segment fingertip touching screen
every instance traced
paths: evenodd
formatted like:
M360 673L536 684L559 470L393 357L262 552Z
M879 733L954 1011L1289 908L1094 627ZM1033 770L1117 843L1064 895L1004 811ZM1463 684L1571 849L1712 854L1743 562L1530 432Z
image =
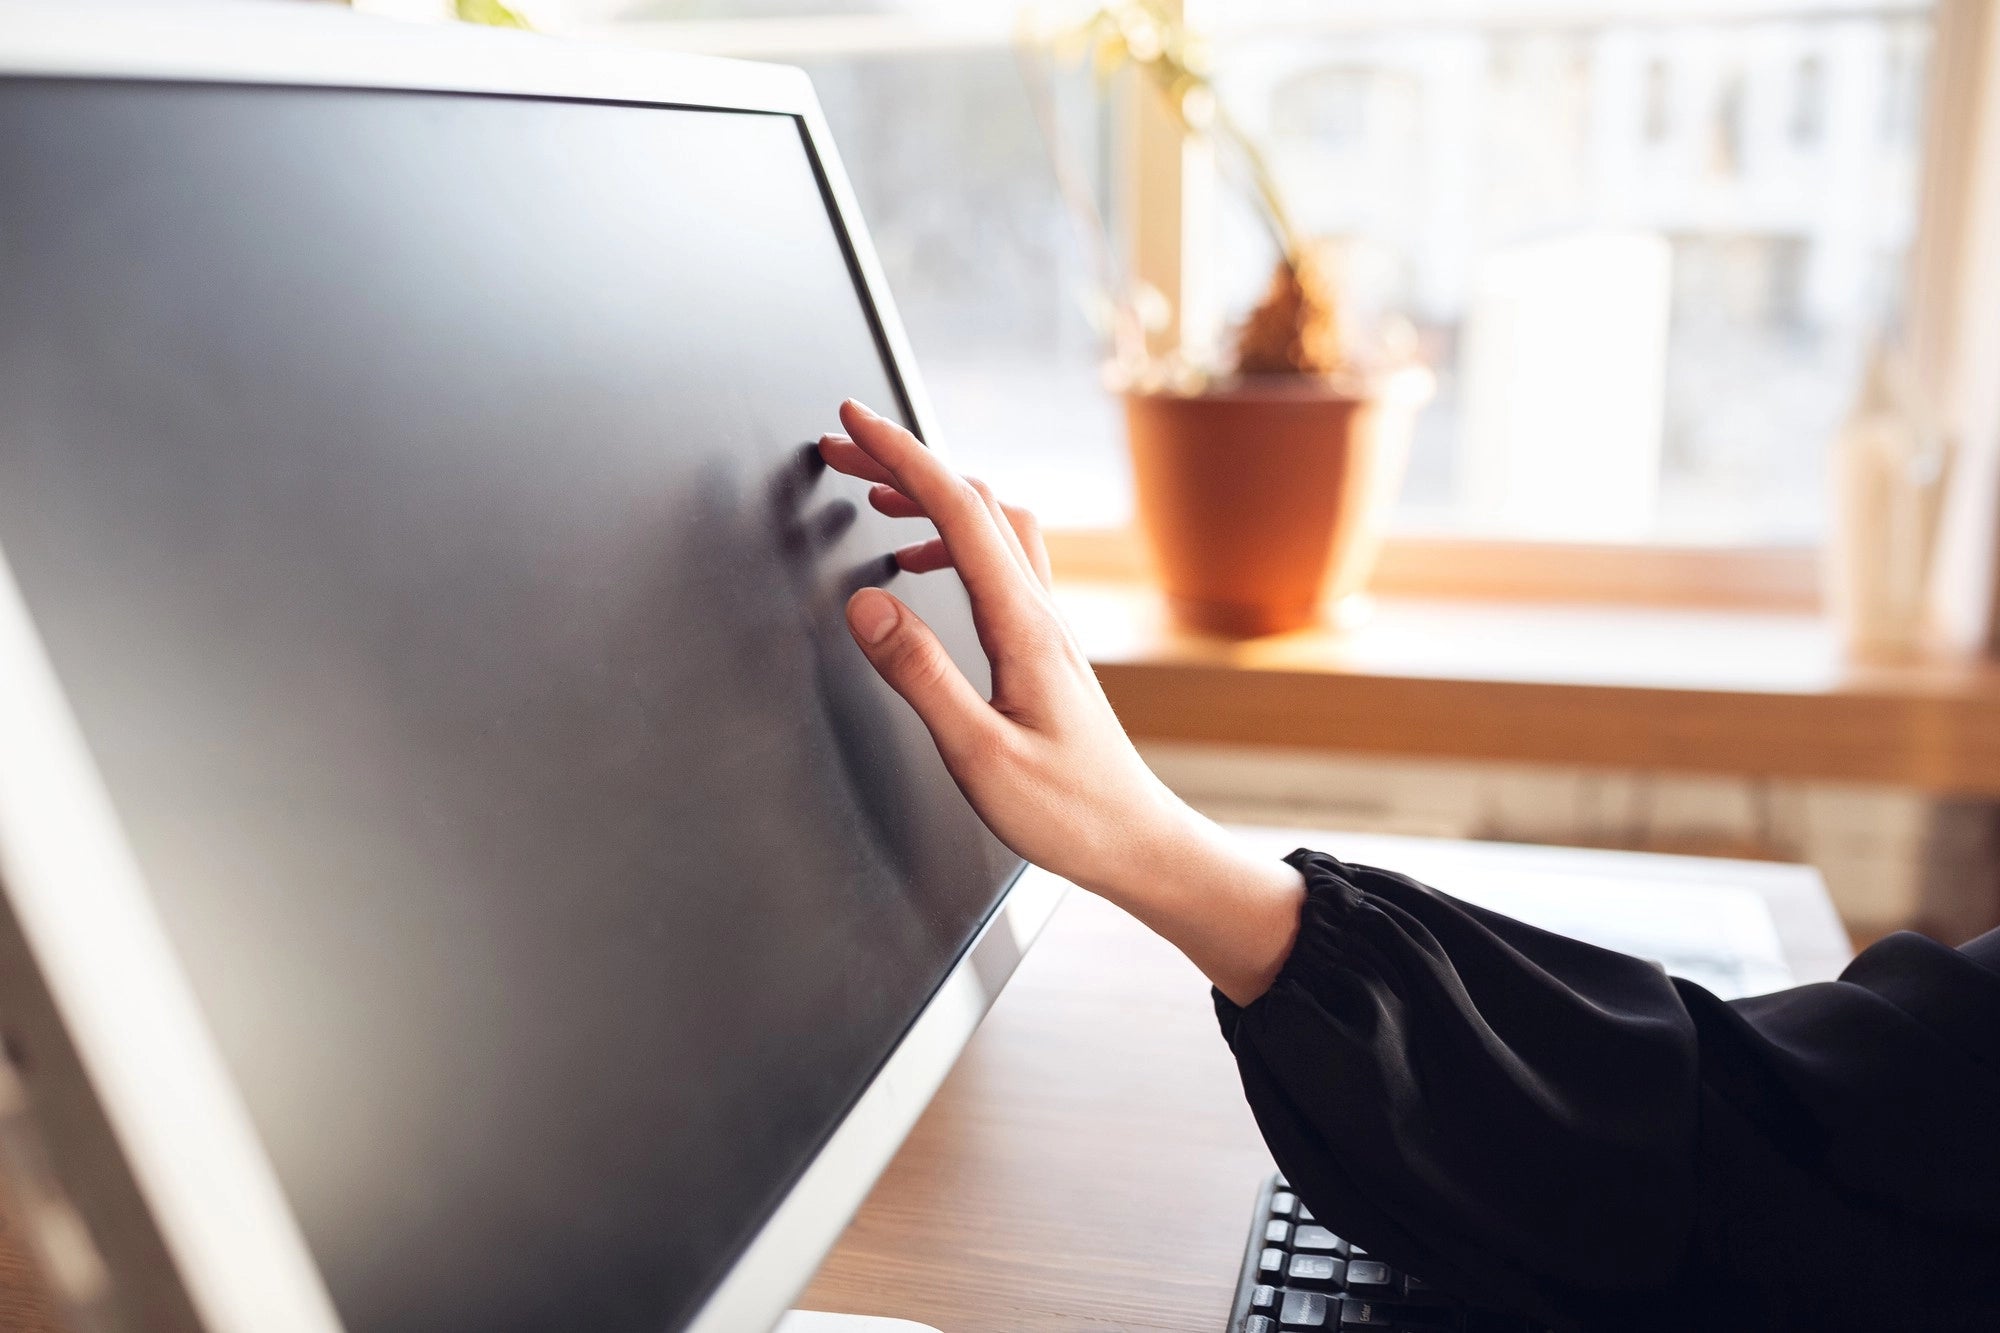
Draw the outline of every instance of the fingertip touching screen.
M845 396L908 416L798 120L782 115L411 92L15 79L0 91L0 540L177 950L345 1323L357 1333L668 1330L685 1322L804 1169L959 956L1020 867L978 824L910 711L873 674L844 627L844 599L864 583L886 583L928 619L981 690L990 684L955 575L897 576L888 553L927 530L871 511L863 484L825 471L811 446Z

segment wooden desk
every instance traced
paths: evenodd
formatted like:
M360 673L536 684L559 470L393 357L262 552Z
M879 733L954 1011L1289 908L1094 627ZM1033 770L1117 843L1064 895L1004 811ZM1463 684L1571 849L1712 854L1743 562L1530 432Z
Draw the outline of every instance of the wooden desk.
M1597 766L1894 785L1942 795L2000 797L2000 663L1938 661L1871 667L1848 662L1827 623L1797 613L1382 598L1374 619L1348 635L1307 632L1236 642L1183 634L1167 624L1158 595L1141 584L1059 584L1058 599L1127 730L1136 738L1312 748L1354 753Z
M1077 891L1063 904L804 1297L800 1307L902 1317L935 1325L946 1333L1136 1329L1222 1333L1257 1186L1271 1167L1216 1026L1205 982L1179 954L1104 902ZM1276 855L1303 842L1360 861L1403 868L1444 888L1474 897L1481 877L1571 885L1584 893L1617 878L1654 890L1748 887L1769 905L1786 958L1798 980L1827 979L1844 963L1848 948L1815 872L1801 867L1645 855L1245 829Z

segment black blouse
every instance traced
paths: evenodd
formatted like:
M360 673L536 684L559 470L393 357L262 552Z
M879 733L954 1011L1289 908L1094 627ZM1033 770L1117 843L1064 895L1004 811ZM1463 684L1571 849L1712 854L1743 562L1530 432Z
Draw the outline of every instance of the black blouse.
M1289 857L1309 885L1299 937L1274 986L1247 1008L1215 998L1251 1107L1279 1166L1320 1220L1369 1250L1469 1298L1513 1308L1563 1330L2000 1330L2000 930L1955 950L1907 932L1889 937L1857 957L1839 980L1728 1003L1646 961L1580 943L1453 899L1402 876L1302 850Z

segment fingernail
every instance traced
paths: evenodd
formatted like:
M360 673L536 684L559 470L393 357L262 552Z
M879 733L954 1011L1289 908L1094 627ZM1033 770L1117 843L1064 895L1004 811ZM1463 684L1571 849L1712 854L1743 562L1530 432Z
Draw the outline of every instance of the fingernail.
M827 432L820 437L820 444L837 444L852 443L850 437L843 433L835 432Z
M850 398L845 400L844 407L851 409L863 417L871 419L878 419L880 415L864 404L855 399Z
M849 601L848 612L850 624L863 643L872 646L879 644L895 629L900 617L895 599L874 589L862 589Z

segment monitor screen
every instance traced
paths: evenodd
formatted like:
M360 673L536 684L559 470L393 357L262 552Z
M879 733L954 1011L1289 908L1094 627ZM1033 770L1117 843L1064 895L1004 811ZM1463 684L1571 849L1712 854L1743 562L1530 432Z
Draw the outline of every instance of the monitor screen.
M987 674L955 576L896 577L886 553L924 533L870 511L861 484L822 469L811 446L844 396L909 413L798 120L789 116L440 93L0 79L0 540L203 1009L344 1321L358 1333L669 1330L687 1320L810 1161L989 914L1019 864L980 827L911 712L877 680L844 628L844 599L864 582L888 583L929 621L982 690Z

